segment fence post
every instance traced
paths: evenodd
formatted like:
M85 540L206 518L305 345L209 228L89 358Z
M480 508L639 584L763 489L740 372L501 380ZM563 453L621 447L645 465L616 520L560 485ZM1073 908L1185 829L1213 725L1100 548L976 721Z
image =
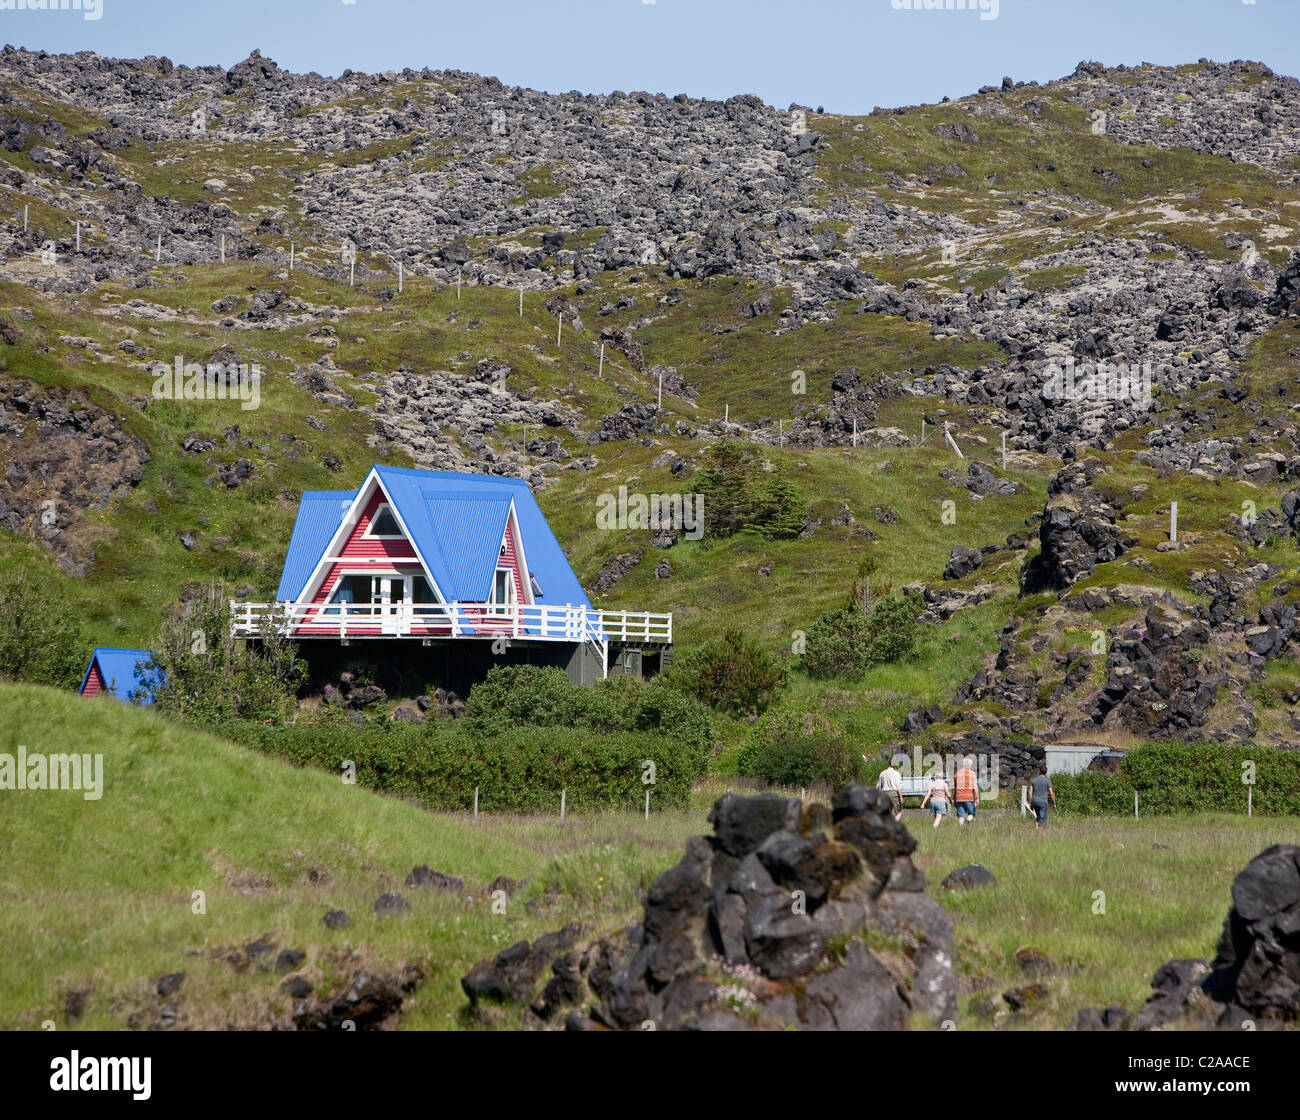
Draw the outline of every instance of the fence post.
M561 822L563 822L565 818L566 804L566 798L567 790L562 788L560 818Z
M645 819L648 823L649 816L650 796L650 789L647 787L645 795Z
M1134 814L1135 820L1139 819L1139 798L1138 791L1134 790Z
M477 824L479 812L479 787L475 787L474 796L474 804L473 813L474 823Z
M1022 817L1027 816L1028 811L1027 786L1023 785L1020 787L1021 797L1021 805L1020 805Z
M1248 817L1253 816L1253 786L1248 786Z

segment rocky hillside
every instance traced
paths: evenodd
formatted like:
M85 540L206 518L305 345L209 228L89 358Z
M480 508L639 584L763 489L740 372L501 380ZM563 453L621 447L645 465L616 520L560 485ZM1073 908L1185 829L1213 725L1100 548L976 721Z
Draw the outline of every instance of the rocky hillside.
M1051 84L1002 81L956 101L847 116L740 95L719 103L651 93L545 95L458 71L295 76L257 53L229 70L4 48L0 72L0 564L57 563L62 584L106 645L143 643L175 597L213 578L269 596L300 489L353 485L376 459L528 477L588 586L614 604L675 611L684 643L716 633L708 604L725 603L777 649L841 598L866 552L884 584L919 586L934 626L929 679L915 693L880 697L872 733L950 740L1031 766L1030 738L1100 735L1252 737L1295 746L1297 564L1300 354L1300 83L1248 62L1109 68L1091 61ZM722 437L745 441L791 474L808 506L799 540L749 543L593 531L595 500L619 487L678 492ZM260 402L158 400L152 363L177 360L259 368Z

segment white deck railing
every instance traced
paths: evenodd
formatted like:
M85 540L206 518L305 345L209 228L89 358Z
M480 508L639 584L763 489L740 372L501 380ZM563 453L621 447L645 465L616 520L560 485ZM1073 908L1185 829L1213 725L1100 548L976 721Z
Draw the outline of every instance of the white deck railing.
M554 641L590 641L597 645L614 641L637 641L672 644L672 613L600 610L583 606L515 605L500 608L479 603L425 604L324 604L260 603L230 601L232 635L247 639L275 629L296 638L407 637L493 638L501 636Z

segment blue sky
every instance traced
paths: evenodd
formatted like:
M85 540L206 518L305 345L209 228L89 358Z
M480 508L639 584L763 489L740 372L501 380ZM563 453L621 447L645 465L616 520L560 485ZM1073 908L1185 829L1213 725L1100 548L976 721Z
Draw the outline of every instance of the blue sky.
M336 75L346 68L365 71L427 67L491 74L510 84L557 92L653 91L716 98L752 91L782 109L793 102L848 113L964 95L1007 74L1017 80L1048 80L1068 74L1083 57L1115 63L1258 60L1285 74L1300 75L1300 0L996 0L997 18L984 20L975 12L894 10L903 0L548 0L138 0L102 0L102 18L87 21L81 11L0 11L0 42L58 52L88 49L110 56L166 55L178 63L231 65L257 48L288 69Z

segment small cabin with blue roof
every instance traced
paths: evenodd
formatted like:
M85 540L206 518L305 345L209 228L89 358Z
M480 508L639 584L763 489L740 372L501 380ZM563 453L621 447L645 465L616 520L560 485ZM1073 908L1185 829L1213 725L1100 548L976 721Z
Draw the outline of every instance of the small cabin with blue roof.
M640 673L660 662L671 645L671 614L598 610L592 606L529 487L523 479L375 465L356 491L308 491L302 495L275 603L232 602L232 631L238 637L256 641L270 627L302 643L329 640L343 644L404 642L441 651L448 681L470 681L492 664L523 662L561 665L576 683L587 683L634 664Z
M111 695L121 701L148 705L153 703L156 684L155 671L148 668L154 654L146 650L96 647L91 658L78 691L83 696Z

